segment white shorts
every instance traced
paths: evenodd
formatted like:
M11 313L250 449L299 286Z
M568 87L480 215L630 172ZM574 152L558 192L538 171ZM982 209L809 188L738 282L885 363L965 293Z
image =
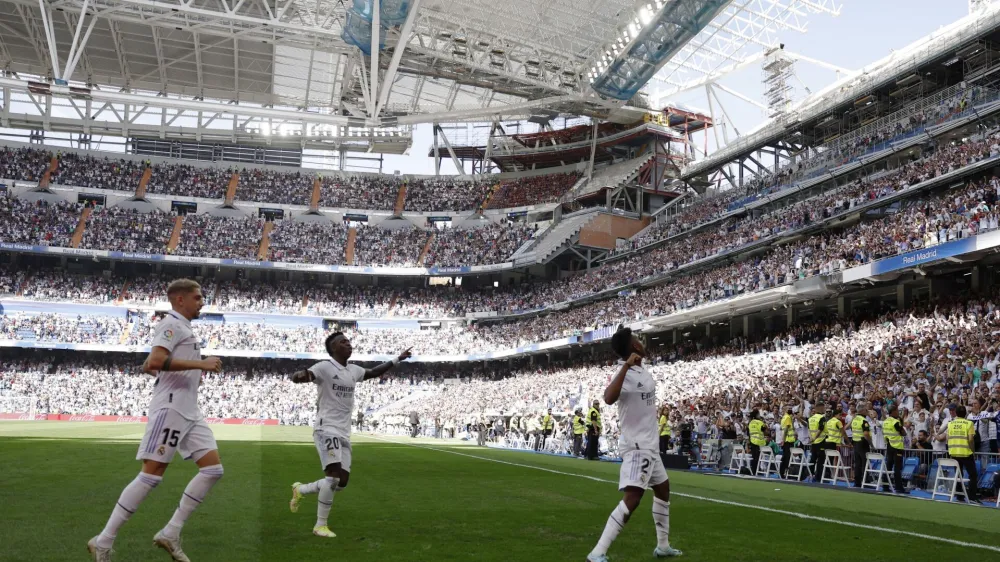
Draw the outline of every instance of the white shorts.
M324 470L330 464L340 463L343 471L350 472L352 457L352 453L351 444L349 439L322 429L318 429L313 432L314 440L321 462L321 466Z
M194 421L186 419L173 409L165 408L150 413L143 438L140 444L136 460L152 460L163 463L171 463L176 451L180 452L183 459L198 461L207 453L218 448L215 438L208 424L203 420Z
M620 471L619 490L623 490L627 487L635 487L646 489L660 484L668 480L666 471L658 452L632 449L623 453L622 458L622 465Z

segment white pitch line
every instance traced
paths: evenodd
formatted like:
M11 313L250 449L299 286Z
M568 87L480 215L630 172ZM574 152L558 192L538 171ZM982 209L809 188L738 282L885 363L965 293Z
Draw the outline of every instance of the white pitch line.
M1000 547L983 544L973 543L896 529L872 526L772 508L676 492L672 490L671 495L692 499L785 515L797 518L835 524L867 530L901 535L935 541L963 547L972 547L996 552L1000 552ZM565 472L537 466L512 462L418 444L401 443L408 446L432 450L502 464L537 470L550 473L581 478L599 482L616 484L618 482L589 475ZM397 441L393 441L372 436L374 438L385 442L401 444Z

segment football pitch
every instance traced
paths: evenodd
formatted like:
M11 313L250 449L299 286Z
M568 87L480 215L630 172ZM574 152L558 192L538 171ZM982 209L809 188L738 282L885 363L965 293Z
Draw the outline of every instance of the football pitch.
M298 514L288 512L291 482L316 480L322 475L309 428L214 426L226 474L184 527L184 549L194 562L295 561L584 561L620 496L616 489L619 465L477 447L455 442L354 435L352 474L348 488L336 495L329 521L338 538L324 540L311 535L317 496L306 496ZM703 561L775 560L820 561L1000 560L1000 510L793 485L671 471L671 544L685 552L682 560ZM143 424L40 422L0 422L0 561L87 561L86 542L102 528L123 487L135 477L140 465L134 458ZM167 522L196 466L178 460L118 536L115 561L168 561L166 553L151 546L153 534ZM614 562L651 561L655 538L648 496L608 553Z

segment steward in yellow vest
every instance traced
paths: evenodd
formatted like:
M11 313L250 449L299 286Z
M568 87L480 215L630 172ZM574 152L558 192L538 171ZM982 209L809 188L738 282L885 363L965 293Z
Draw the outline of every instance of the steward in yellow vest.
M814 476L814 481L819 481L824 461L823 443L825 439L826 409L826 402L820 402L815 405L815 413L809 418L808 423L810 438L810 449L812 465L812 472Z
M903 462L904 441L902 423L895 417L899 414L897 405L893 404L888 409L886 418L882 423L882 428L886 443L886 469L892 471L893 477L893 486L895 493L904 493L901 474Z
M767 445L767 439L765 433L766 427L764 423L760 418L759 410L752 410L750 414L750 420L747 429L750 438L751 460L750 470L754 473L756 473L759 461L761 447Z
M867 455L870 451L871 447L871 442L870 425L866 419L867 413L867 404L864 402L858 402L856 414L851 422L853 449L854 484L856 488L862 488L864 480L864 474L867 462Z
M573 454L578 457L582 455L583 437L587 431L587 426L584 418L582 414L582 409L577 408L572 419L573 443Z
M791 450L794 445L797 438L794 426L794 420L791 407L787 407L786 411L780 421L780 427L783 433L782 445L782 457L779 468L779 474L782 479L786 478L788 466L792 455Z
M974 455L975 424L966 419L967 411L965 405L958 405L956 409L956 418L949 422L947 428L947 439L949 456L960 464L960 470L968 471L969 479L968 493L970 501L978 503L978 474Z

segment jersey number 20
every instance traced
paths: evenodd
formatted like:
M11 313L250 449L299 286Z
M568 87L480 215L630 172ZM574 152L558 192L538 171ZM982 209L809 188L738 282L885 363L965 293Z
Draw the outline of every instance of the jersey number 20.
M333 438L327 438L325 441L327 450L339 450L340 446L339 439L335 437Z

